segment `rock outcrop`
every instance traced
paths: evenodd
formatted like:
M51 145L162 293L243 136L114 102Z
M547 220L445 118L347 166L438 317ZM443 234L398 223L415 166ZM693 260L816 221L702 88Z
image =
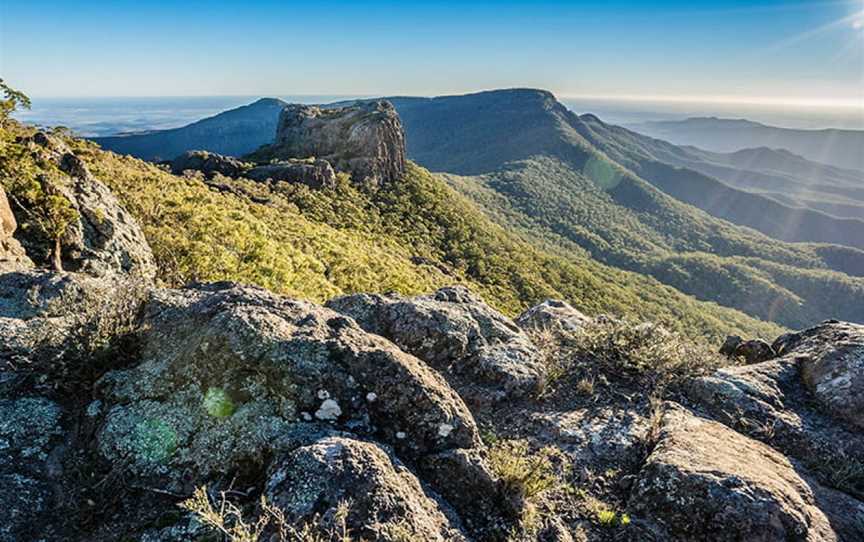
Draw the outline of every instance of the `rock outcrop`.
M56 168L59 178L51 179L44 178L39 181L42 185L67 201L75 215L62 238L62 262L64 270L100 275L115 273L133 274L152 279L156 270L152 253L142 231L134 219L120 204L117 199L106 186L91 175L84 162L71 151L60 139L39 131L24 143L43 162L53 164ZM47 265L53 246L34 226L25 231L23 229L19 239L30 257L38 264Z
M771 344L761 339L755 339L744 341L738 336L728 336L720 350L720 353L730 358L739 358L744 360L744 362L750 364L763 362L774 358L777 354Z
M176 505L206 485L214 501L222 490L253 516L264 512L260 497L293 529L330 539L343 533L374 540L502 540L527 517L537 518L527 540L675 540L854 541L864 539L864 437L855 414L862 326L832 322L784 337L772 348L783 355L760 363L732 366L680 384L658 412L638 389L605 381L602 394L573 393L567 381L553 394L535 394L547 370L529 333L460 286L413 298L362 294L333 299L326 308L235 283L196 284L182 289L161 289L131 274L92 275L29 270L0 274L0 496L0 540L139 540L158 541L207 540L210 530ZM575 333L587 319L564 304L546 302L518 319L525 329ZM278 541L278 524L272 524L260 539ZM499 438L525 446L496 448ZM621 503L613 515L605 503Z
M23 248L20 244L13 236L17 227L17 222L9 204L6 194L2 186L0 186L0 273L24 269L32 267L32 263L27 256Z
M808 330L786 340L785 357L793 357L798 360L804 383L825 410L859 428L864 430L864 326L840 322L824 324Z
M205 151L197 150L195 151L188 151L175 158L170 164L172 172L177 175L182 175L186 170L201 171L207 178L211 178L217 173L232 178L241 176L252 166L235 158Z
M402 348L442 371L465 376L483 388L478 393L486 397L501 398L512 396L524 396L536 391L543 385L545 370L538 351L526 334L511 321L490 307L463 287L440 288L434 295L406 298L396 295L378 295L362 294L338 298L330 301L327 306L355 319L363 329L390 339Z
M421 540L446 542L467 540L442 511L438 503L427 495L416 476L378 445L350 438L333 436L323 438L309 445L295 449L285 457L276 460L271 468L265 490L271 504L284 511L288 520L295 524L312 523L321 510L336 511L341 504L352 503L345 512L343 532L362 539L388 541Z
M856 426L856 410L851 407L861 396L851 386L858 378L854 364L856 345L860 339L861 326L839 323L827 323L802 332L781 337L781 357L762 363L721 369L709 376L698 378L687 384L687 394L694 405L717 420L743 433L766 443L809 468L822 483L840 488L860 499L864 499L864 437ZM832 374L834 378L818 379L817 375Z
M783 540L836 541L838 537L829 519L819 507L812 486L783 455L766 445L739 434L721 424L694 416L680 407L670 406L663 416L657 444L642 470L631 497L631 503L635 510L655 519L677 539L729 541L748 540L779 541Z
M315 189L332 188L336 183L336 174L328 161L314 158L302 159L274 160L270 162L257 165L230 157L204 151L189 151L177 157L170 165L173 173L179 175L189 171L201 172L211 187L231 192L230 187L222 185L216 175L233 179L245 178L260 182L273 182L278 181L303 184Z
M338 171L345 171L351 174L353 182L372 186L399 180L405 171L406 156L405 138L401 122L395 108L388 101L362 102L356 105L339 109L323 109L316 106L292 105L285 108L280 115L274 144L251 155L282 159L304 159L312 157L326 160Z
M101 453L109 462L130 458L132 471L146 476L162 469L164 464L175 466L174 473L191 472L200 481L260 456L265 449L275 453L302 438L316 423L375 437L392 446L403 457L415 458L452 448L477 446L479 440L474 420L460 398L431 369L382 338L364 332L351 320L330 310L276 296L261 289L217 284L184 290L158 291L147 306L142 362L133 368L109 373L99 383L104 402L111 405L98 439ZM169 475L164 484L182 485L181 479Z
M315 159L303 160L296 159L292 160L282 161L257 166L244 173L244 177L258 181L281 181L304 184L312 188L333 188L336 183L336 174L328 161L321 159Z
M589 323L591 319L564 301L549 299L525 311L515 320L516 324L527 331L540 332L548 331L556 334L571 335L578 332L585 324Z

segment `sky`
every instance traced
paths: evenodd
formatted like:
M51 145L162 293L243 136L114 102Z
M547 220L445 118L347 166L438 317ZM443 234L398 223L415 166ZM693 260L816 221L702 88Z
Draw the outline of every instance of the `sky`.
M103 0L26 1L0 0L0 78L35 97L278 95L318 94L341 95L442 95L505 87L549 88L559 96L630 100L701 101L785 104L795 106L864 108L864 0L846 1L782 0L751 2L732 0L563 2L559 1L384 1L354 2Z

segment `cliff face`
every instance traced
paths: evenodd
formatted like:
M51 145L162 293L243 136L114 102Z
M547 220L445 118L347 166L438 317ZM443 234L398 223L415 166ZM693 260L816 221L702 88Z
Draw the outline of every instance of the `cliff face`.
M285 108L280 115L274 144L255 153L264 157L283 159L316 157L330 162L336 170L350 172L355 183L378 185L398 180L405 173L405 139L401 121L394 107L388 101L377 101L339 109L322 109L316 106L292 105Z
M9 205L8 199L2 186L0 186L0 272L11 271L20 268L24 268L32 266L32 262L27 257L23 249L16 239L14 239L13 234L17 228L17 223Z

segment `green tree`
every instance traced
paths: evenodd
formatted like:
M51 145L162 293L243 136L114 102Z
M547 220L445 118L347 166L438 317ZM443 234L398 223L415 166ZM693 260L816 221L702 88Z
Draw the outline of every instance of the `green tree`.
M12 112L22 108L26 109L30 109L31 105L30 99L22 92L14 89L8 86L3 79L0 79L0 90L3 94L3 98L0 102L0 123L4 123L8 119Z

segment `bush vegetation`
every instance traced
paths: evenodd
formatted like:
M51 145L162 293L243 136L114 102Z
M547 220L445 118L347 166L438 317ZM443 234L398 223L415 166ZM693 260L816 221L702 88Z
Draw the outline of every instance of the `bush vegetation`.
M18 138L30 132L9 117L13 112L22 108L30 109L30 99L19 91L12 89L0 78L0 89L5 97L0 102L0 182L19 214L24 214L19 219L22 230L35 230L36 235L42 237L51 248L51 261L55 270L62 270L61 254L62 240L68 229L78 218L78 214L67 197L62 194L63 176L54 163L41 160L26 145L19 142Z
M409 154L429 168L454 174L446 176L451 185L479 205L499 224L520 232L533 243L568 258L580 253L615 267L650 276L696 298L734 308L761 319L798 329L835 316L838 308L823 301L833 291L844 291L843 312L853 321L864 321L864 251L844 246L784 242L716 218L661 191L666 183L676 184L702 202L711 201L709 189L723 184L692 171L668 166L656 160L673 163L686 150L603 123L591 116L576 117L548 93L526 88L431 100L400 98L393 99L407 130ZM733 214L750 213L771 230L808 229L794 214L775 216L764 205L745 211L745 192L726 211ZM858 243L852 230L835 232ZM777 272L766 273L766 266L777 266ZM811 271L819 272L819 281L812 280Z
M581 252L554 254L491 222L474 204L421 167L410 164L404 179L373 192L359 190L342 174L334 190L316 190L288 183L269 185L242 180L217 179L218 190L201 178L176 176L151 163L102 151L94 144L58 133L97 177L108 185L141 225L158 261L160 282L168 286L180 286L192 281L231 280L256 284L280 293L318 302L346 293L366 291L395 291L409 296L458 282L467 285L509 316L549 297L566 299L588 314L606 312L662 322L672 329L720 340L728 333L773 337L783 329L716 305L699 302L650 278L601 265ZM3 130L7 153L20 153L24 168L39 172L44 166L33 162L15 143L15 137L33 131L16 124ZM7 160L0 167L4 179L18 178Z

